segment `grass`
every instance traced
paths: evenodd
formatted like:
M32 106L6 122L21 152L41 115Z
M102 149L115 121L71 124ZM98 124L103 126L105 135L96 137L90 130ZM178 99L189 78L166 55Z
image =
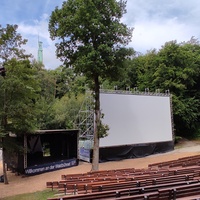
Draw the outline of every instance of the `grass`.
M2 198L1 200L47 200L47 198L53 197L55 193L55 191L47 190L43 190L45 191L40 191L32 193L24 194L17 195L9 197Z

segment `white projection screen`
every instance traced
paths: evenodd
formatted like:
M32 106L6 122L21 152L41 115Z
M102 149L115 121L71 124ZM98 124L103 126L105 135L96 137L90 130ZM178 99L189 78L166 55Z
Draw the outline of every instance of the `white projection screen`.
M100 139L100 147L105 147L134 144L153 143L171 141L173 140L172 125L171 109L170 102L170 96L160 96L144 95L126 94L104 93L100 93L100 97L101 111L104 114L103 123L108 125L110 129L107 137Z

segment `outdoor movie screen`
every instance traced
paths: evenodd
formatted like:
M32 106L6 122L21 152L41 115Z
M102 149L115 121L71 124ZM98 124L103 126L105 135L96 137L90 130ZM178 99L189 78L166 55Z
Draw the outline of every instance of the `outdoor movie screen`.
M148 143L155 143L159 142L172 141L173 137L172 128L172 117L171 111L170 96L146 95L125 94L105 93L100 93L100 102L101 112L104 114L103 123L108 125L110 129L107 137L100 139L100 147L106 147L124 145Z

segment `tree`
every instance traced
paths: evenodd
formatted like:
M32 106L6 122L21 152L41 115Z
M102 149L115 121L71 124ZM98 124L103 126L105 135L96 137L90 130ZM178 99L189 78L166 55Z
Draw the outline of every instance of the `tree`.
M73 69L65 68L61 66L53 70L47 70L43 68L41 64L34 61L32 64L33 68L37 70L36 77L40 85L41 90L39 92L39 98L35 104L39 111L36 116L37 120L37 125L39 129L46 129L73 128L68 124L73 124L70 122L74 120L74 114L76 109L80 108L80 103L78 103L80 95L84 93L84 87L85 81L84 76L75 76ZM72 105L73 103L74 107Z
M54 102L53 108L54 114L55 114L52 122L53 122L52 124L54 128L63 129L70 129L74 128L74 123L76 122L78 113L81 106L83 102L83 100L85 96L80 94L77 96L71 94L70 97L67 94L60 99L56 99L55 104Z
M159 86L159 88L169 89L173 96L173 109L175 125L176 130L177 134L185 136L190 136L194 135L197 127L196 125L199 118L199 112L200 104L198 92L196 85L199 81L200 70L199 66L199 54L200 46L197 44L186 43L184 44L178 44L175 40L170 42L166 43L158 53L158 57L161 59L154 74L154 79L153 83Z
M22 38L22 37L17 31L18 26L16 25L11 25L7 24L6 28L3 28L0 24L0 58L3 63L12 58L23 59L29 58L32 55L29 55L25 54L25 50L22 48L21 47L26 44L27 40Z
M0 26L0 55L1 65L3 65L6 71L4 78L0 76L0 99L1 97L0 106L0 116L1 120L0 127L0 136L2 140L1 144L3 151L4 182L7 184L8 182L5 167L5 153L7 149L12 149L12 144L11 146L5 145L4 139L8 134L10 132L17 134L17 135L28 132L35 128L35 107L34 107L37 96L36 94L38 89L37 81L35 78L35 72L32 68L28 59L31 55L26 55L24 49L21 48L22 45L26 44L26 40L23 40L20 34L17 33L17 25L7 25L6 29Z
M126 2L121 0L120 1L112 0L68 0L63 3L61 8L56 7L50 16L49 29L51 39L58 39L58 43L56 45L57 49L56 51L57 55L67 68L72 67L76 74L82 74L86 77L89 88L93 91L95 104L94 107L95 114L94 133L93 160L92 158L92 171L98 170L99 162L99 130L101 129L100 98L99 100L101 80L102 81L107 78L110 79L117 79L123 70L123 64L125 59L133 53L133 50L124 47L130 42L132 35L132 29L128 27L120 21L122 17L126 12Z
M67 94L70 96L72 94L78 95L80 93L84 93L85 91L85 77L82 75L77 76L74 72L73 68L67 68L63 66L59 66L58 68L52 71L56 79L56 98L61 98Z

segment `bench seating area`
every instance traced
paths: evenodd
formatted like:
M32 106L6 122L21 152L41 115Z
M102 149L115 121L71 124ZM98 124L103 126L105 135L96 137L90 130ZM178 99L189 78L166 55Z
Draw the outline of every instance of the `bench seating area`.
M58 191L57 197L52 198L48 198L48 200L68 200L72 199L81 200L105 199L106 200L115 199L119 200L126 199L133 199L137 200L148 199L157 200L155 199L165 200L170 199L185 200L200 199L200 155L196 156L192 156L170 161L159 163L150 164L147 169L137 169L131 168L115 170L105 170L80 174L76 174L62 175L60 181L54 181L46 183L47 188Z

